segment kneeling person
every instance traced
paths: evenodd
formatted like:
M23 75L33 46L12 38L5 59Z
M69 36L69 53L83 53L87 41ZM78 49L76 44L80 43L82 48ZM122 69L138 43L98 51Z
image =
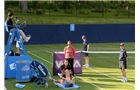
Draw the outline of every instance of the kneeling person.
M66 70L65 72L66 78L62 77L62 79L56 80L53 81L56 82L57 82L65 86L66 87L73 87L73 86L75 82L75 78L72 76L70 74L69 70Z
M64 62L62 66L61 67L61 74L59 73L57 74L61 77L67 78L66 77L66 72L64 71L68 70L71 76L72 75L73 77L71 67L68 62L68 60L64 60Z

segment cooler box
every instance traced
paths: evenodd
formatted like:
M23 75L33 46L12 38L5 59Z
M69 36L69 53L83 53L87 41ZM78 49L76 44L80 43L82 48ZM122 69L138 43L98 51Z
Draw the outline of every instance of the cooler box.
M31 61L27 60L20 60L16 61L16 81L19 82L29 82L31 78L31 72L30 67Z

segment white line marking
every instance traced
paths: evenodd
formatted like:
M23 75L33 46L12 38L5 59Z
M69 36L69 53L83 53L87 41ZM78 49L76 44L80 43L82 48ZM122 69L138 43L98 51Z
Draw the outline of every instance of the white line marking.
M29 53L45 61L52 65L52 63L45 59L40 57L41 56L36 55L36 54L29 52L31 51L26 51ZM76 77L81 79L86 82L100 89L100 90L104 90L104 89L94 84L83 79L75 75Z
M51 64L52 64L52 63L45 59L35 54L30 52L31 51L26 51L29 53L45 61Z
M120 51L75 51L77 52L90 53L120 53ZM135 51L127 51L127 53L135 53ZM54 52L57 53L65 53L63 52Z
M97 72L108 77L116 80L121 80L119 79L118 79L107 74L103 73L91 68L88 69L92 69L90 70ZM122 82L129 85L135 87L134 85L127 82ZM52 53L50 51L47 53ZM115 52L117 52L116 50ZM131 52L133 52L132 50Z
M83 52L88 53L116 53L116 54L121 52L119 51L75 51L77 52L81 52L85 53ZM43 50L41 51L29 51L32 52L44 52L45 51L49 53L54 53L47 50ZM134 51L127 51L127 53L134 54L136 52ZM61 54L65 53L61 51L59 52L53 52L56 53L63 53Z
M96 70L91 68L87 68L89 69L96 72L106 76L112 78L116 80L121 80L119 79L118 79L109 75ZM122 82L129 85L135 87L134 85L127 82Z
M81 52L90 53L120 53L120 51L83 51ZM135 51L127 51L127 53L135 53Z
M76 77L81 79L86 82L100 89L101 90L106 90L102 88L88 81L84 80L85 79L78 77L80 76L76 76Z
M44 50L47 52L51 54L53 54L53 53L47 50Z

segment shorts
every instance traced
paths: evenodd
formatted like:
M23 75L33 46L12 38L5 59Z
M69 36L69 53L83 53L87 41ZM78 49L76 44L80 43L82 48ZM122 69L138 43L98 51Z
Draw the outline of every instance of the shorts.
M71 82L73 84L75 83L71 80L67 81L68 80L65 80L63 86L68 87L68 84Z
M88 57L88 53L84 53L85 58L87 55Z
M66 78L66 75L64 74L63 73L62 77ZM70 74L70 76L71 78L73 74Z
M119 68L122 69L127 69L127 65L126 60L122 61L119 61Z
M66 75L64 74L63 73L62 77L66 78Z

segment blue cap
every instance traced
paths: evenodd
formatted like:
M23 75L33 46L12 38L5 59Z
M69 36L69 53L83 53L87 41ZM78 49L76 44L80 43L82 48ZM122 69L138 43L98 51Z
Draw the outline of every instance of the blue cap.
M82 39L87 37L84 35L83 34Z
M125 44L124 43L120 43L120 46L125 46Z

